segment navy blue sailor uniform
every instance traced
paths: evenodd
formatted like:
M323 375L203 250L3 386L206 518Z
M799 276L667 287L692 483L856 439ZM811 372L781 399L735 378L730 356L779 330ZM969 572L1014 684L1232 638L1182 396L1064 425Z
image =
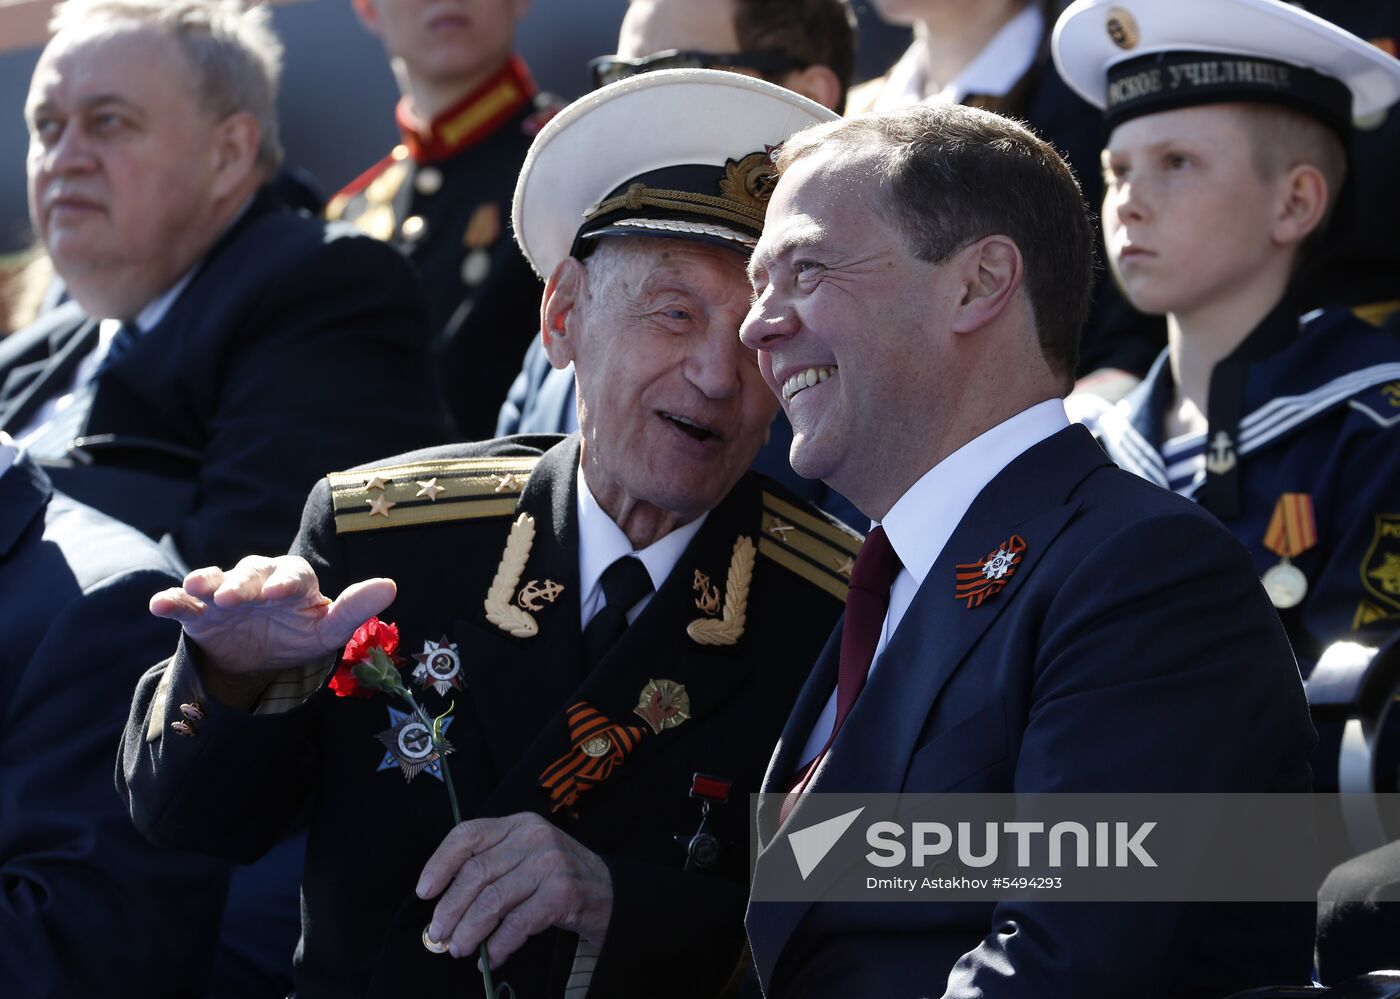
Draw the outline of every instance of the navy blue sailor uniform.
M416 265L426 287L439 387L459 438L477 440L492 436L496 416L537 328L542 287L511 237L509 222L511 200L519 171L534 136L557 109L546 95L539 95L523 61L513 56L501 70L426 125L416 123L401 100L395 116L403 140L391 153L333 197L327 208L328 218L347 220L368 234L391 243Z
M1190 498L1201 499L1214 468L1238 476L1237 515L1216 514L1247 547L1262 577L1282 560L1265 542L1281 496L1303 494L1310 498L1317 542L1290 559L1306 580L1306 593L1297 605L1279 610L1305 676L1329 644L1400 627L1400 340L1357 318L1350 310L1336 307L1295 319L1285 301L1267 317L1244 344L1266 342L1262 355L1243 364L1237 433L1221 437L1212 411L1212 431L1173 440L1162 440L1163 419L1175 391L1167 353L1160 356L1144 382L1121 402L1088 421L1106 451L1121 467Z
M707 517L660 588L612 648L590 671L585 668L581 635L576 497L579 438L547 436L430 449L326 479L312 493L294 551L310 560L327 594L370 575L396 579L400 598L382 617L397 624L404 652L442 661L409 684L434 716L456 702L445 734L454 749L444 760L416 758L396 701L333 697L323 665L277 682L252 716L205 699L187 646L141 679L125 736L122 783L138 826L157 841L248 859L265 849L309 804L302 943L296 971L297 997L402 996L430 987L465 996L480 986L473 960L430 954L420 940L433 908L413 894L419 871L453 823L437 766L449 766L464 815L473 817L538 811L606 860L614 883L613 913L602 953L585 960L574 936L554 929L533 938L496 973L522 996L714 996L739 958L748 881L749 799L810 665L837 619L860 537L757 476L747 475ZM727 802L710 807L704 850L691 841L701 830L702 803L689 797L696 772L732 782ZM173 732L181 704L200 699L206 716L192 738ZM592 989L565 991L577 973ZM520 523L534 518L524 543Z

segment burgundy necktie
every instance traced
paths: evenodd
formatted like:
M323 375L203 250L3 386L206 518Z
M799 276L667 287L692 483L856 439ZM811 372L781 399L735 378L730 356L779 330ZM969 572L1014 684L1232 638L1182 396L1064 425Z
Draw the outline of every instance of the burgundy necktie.
M780 811L780 821L784 821L808 781L834 740L866 682L888 610L891 587L902 566L882 527L877 526L870 532L855 560L849 583L838 665L837 710L831 734L822 748L806 767L801 768Z

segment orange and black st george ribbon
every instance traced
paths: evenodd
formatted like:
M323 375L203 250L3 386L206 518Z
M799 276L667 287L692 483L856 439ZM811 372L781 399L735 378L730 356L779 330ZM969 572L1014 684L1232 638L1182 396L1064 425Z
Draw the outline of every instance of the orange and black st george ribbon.
M615 723L585 702L579 702L568 708L567 717L572 749L546 768L540 776L540 784L548 792L553 805L551 811L567 808L572 809L579 796L608 778L613 771L639 743L646 730L642 727Z

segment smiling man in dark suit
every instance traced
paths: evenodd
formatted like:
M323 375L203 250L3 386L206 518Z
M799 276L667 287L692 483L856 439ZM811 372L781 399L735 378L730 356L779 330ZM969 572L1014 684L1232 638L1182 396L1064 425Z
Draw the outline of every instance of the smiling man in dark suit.
M522 996L715 996L739 958L748 870L748 802L789 705L838 610L859 537L747 470L777 408L737 330L748 304L743 260L762 228L771 174L770 147L831 113L787 90L739 75L694 69L626 79L565 109L538 136L517 187L513 228L527 258L547 280L541 319L551 362L578 370L579 434L507 439L420 451L331 476L313 491L292 555L198 570L151 607L185 625L179 653L143 677L127 729L122 776L137 824L161 843L254 856L311 801L298 997L464 995L479 988L474 955L483 940L500 975ZM446 758L434 757L426 728L383 698L337 700L336 655L359 624L397 599L388 615L418 663L404 678L434 717L452 706ZM468 821L451 826L443 768ZM203 704L193 731L177 705Z
M281 160L275 105L281 50L264 11L204 0L71 0L55 8L54 35L38 62L27 101L29 198L34 228L74 300L0 343L0 425L49 467L61 488L155 535L169 535L186 565L233 560L249 551L283 546L294 532L301 499L323 469L441 437L443 421L431 390L422 291L400 257L374 241L285 210L264 187Z
M758 872L786 857L782 822L802 829L801 792L1249 792L1307 790L1313 736L1296 664L1245 552L1218 523L1195 507L1114 468L1083 427L1069 427L1060 397L1070 388L1092 275L1092 232L1074 176L1050 146L1007 118L965 107L915 107L809 129L784 145L766 229L750 263L756 298L742 331L794 426L793 466L843 492L877 523L853 568L846 615L797 702L764 781ZM1311 905L1248 910L1223 905L1062 903L792 904L754 901L746 918L756 966L768 996L1011 997L1218 996L1249 985L1308 981L1311 953Z

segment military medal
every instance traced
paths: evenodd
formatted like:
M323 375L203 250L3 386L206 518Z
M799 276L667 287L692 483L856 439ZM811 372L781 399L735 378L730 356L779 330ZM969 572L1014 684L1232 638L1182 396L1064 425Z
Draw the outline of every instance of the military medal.
M441 695L445 695L452 689L461 689L463 685L461 674L461 660L457 645L448 641L444 635L439 642L425 641L423 652L412 656L418 663L411 675L426 690L430 685Z
M468 252L462 264L461 273L462 282L470 287L475 287L485 282L489 276L491 268L489 248L500 238L502 227L500 206L492 201L478 206L473 213L464 234L463 243Z
M1014 535L984 558L972 563L957 564L955 568L955 599L965 600L968 609L980 606L985 600L999 592L1013 576L1027 549L1026 542L1018 535Z
M566 715L571 749L552 763L540 775L539 784L548 794L552 804L551 813L567 807L571 816L576 814L573 807L580 796L603 782L639 743L647 730L642 727L615 723L586 702L578 702L568 709Z
M388 707L391 727L375 736L387 750L376 771L391 770L398 765L407 781L411 781L422 771L442 781L442 758L454 748L444 738L440 748L433 746L432 731L415 715ZM449 717L443 719L442 731L446 732L453 719Z
M664 729L677 727L690 718L690 703L688 693L682 684L666 679L657 680L653 679L644 686L633 712L648 722L654 733L659 735Z
M1317 545L1317 535L1311 495L1303 493L1285 493L1279 497L1263 540L1264 547L1280 556L1280 562L1266 570L1262 577L1262 584L1273 605L1281 610L1298 606L1306 596L1308 589L1307 577L1290 559Z
M712 806L727 803L733 782L727 779L699 773L694 773L689 797L701 801L702 815L700 824L695 833L688 838L680 836L676 837L686 848L687 857L684 867L687 871L693 866L701 870L715 870L723 856L723 848L719 839L709 828Z

